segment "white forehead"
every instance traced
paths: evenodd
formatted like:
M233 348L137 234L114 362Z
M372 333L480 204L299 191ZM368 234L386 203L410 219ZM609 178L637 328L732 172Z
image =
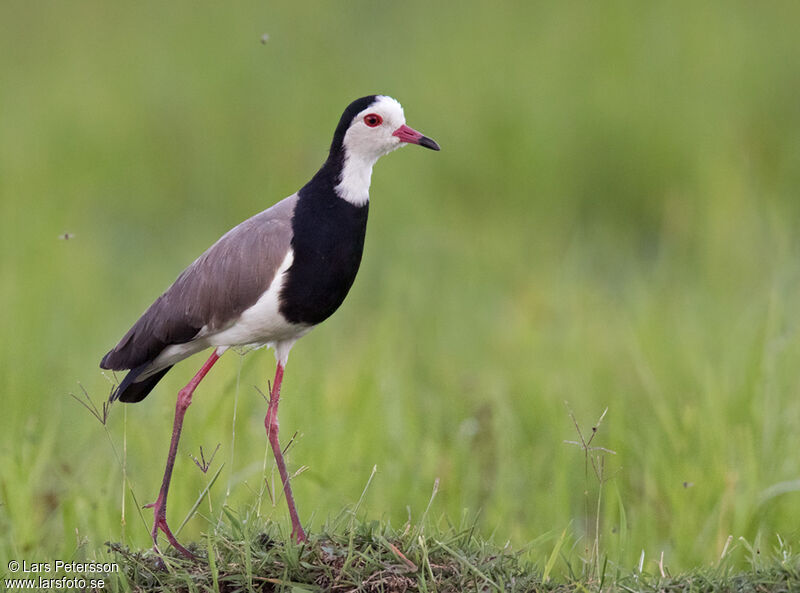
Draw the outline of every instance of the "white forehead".
M369 113L376 113L382 116L384 120L399 126L405 124L405 118L403 109L400 103L392 97L379 95L373 103L366 109L361 112L356 118L358 119Z

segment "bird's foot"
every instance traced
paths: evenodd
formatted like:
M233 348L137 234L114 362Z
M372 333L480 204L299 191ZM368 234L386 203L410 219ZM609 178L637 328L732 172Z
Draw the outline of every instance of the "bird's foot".
M144 505L144 508L154 508L154 524L151 533L155 550L160 553L157 540L159 530L163 532L170 544L184 556L191 560L196 559L195 555L179 543L171 531L166 520L166 506L161 496L155 502Z
M299 523L294 523L293 521L293 526L291 536L294 541L298 543L302 543L307 541L307 537L302 527Z

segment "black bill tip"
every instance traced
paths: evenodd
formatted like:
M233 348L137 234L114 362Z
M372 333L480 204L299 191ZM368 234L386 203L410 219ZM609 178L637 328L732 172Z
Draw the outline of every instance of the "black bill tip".
M418 140L418 145L437 151L441 150L440 149L439 145L432 139L428 137L424 136Z

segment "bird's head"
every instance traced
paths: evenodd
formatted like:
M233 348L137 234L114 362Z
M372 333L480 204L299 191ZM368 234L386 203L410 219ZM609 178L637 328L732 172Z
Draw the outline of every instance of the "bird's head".
M436 142L406 125L403 109L399 102L389 96L375 95L359 99L350 104L341 118L334 141L338 139L345 154L372 162L405 144L415 144L438 151L440 148Z
M438 151L439 147L436 142L406 125L402 107L394 98L381 95L371 95L352 102L344 112L335 131L328 159L310 183L314 183L333 174L336 193L343 199L357 206L364 206L369 201L369 188L373 165L382 156L405 144L415 144Z

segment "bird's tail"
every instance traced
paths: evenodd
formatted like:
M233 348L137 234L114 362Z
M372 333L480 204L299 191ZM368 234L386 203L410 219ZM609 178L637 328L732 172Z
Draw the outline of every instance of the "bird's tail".
M108 401L112 402L119 400L126 403L135 403L144 399L161 379L172 367L171 365L139 381L136 380L150 363L146 363L129 371L115 391L110 396Z

